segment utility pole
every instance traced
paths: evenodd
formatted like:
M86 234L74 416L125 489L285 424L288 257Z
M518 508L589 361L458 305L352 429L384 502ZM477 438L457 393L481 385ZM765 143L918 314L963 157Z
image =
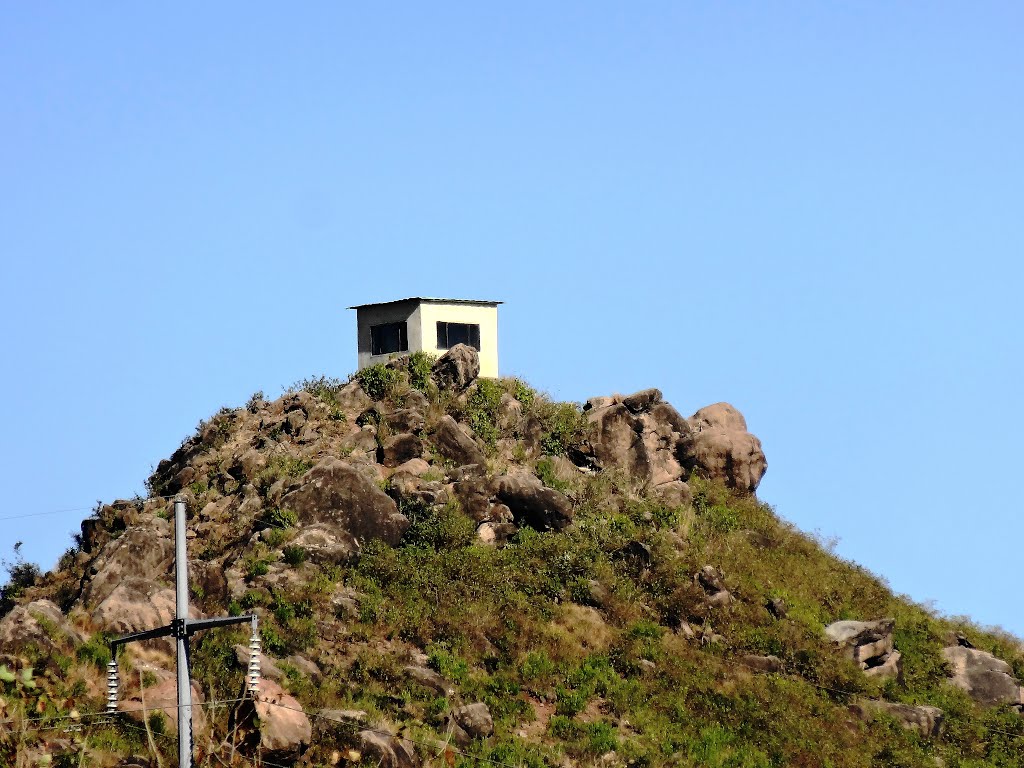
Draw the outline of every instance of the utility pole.
M189 618L188 567L186 548L186 501L176 497L174 505L176 616L171 624L123 636L110 642L111 660L108 664L108 687L107 710L111 714L116 712L118 695L119 677L116 659L117 648L128 643L173 635L176 641L177 679L177 703L179 768L192 768L192 705L189 654L189 639L196 632L211 628L249 622L253 628L250 642L250 660L247 672L246 691L254 695L258 691L260 644L257 615L253 614L193 620Z

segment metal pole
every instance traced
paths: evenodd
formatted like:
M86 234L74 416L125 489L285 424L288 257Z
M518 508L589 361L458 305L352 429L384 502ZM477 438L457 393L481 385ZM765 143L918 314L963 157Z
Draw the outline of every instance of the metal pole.
M174 499L175 526L176 612L175 632L177 649L177 685L179 768L192 768L192 745L191 686L188 655L188 638L186 628L186 622L189 617L188 580L188 568L186 550L186 502L181 499Z

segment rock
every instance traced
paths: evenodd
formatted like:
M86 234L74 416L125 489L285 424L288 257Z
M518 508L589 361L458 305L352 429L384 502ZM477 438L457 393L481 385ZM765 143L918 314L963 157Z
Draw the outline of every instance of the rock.
M593 409L586 412L589 427L585 452L591 456L594 464L601 469L621 469L636 477L645 481L649 478L651 470L648 455L641 436L642 424L624 405L615 404L607 407Z
M477 537L480 543L492 546L499 546L504 544L515 535L518 529L514 524L505 522L497 522L487 521L480 524L477 529Z
M329 457L322 460L304 475L300 487L285 494L281 500L281 506L295 512L302 525L319 524L354 551L358 551L362 542L375 538L393 546L397 544L409 525L408 519L398 511L395 502L368 477L353 466L333 457Z
M174 553L171 523L157 518L149 524L129 527L119 537L108 542L90 566L93 575L83 591L83 601L87 606L96 605L106 599L125 578L136 578L146 580L171 576Z
M639 391L622 399L622 404L632 413L637 414L648 411L655 404L661 402L662 398L661 390L654 388Z
M502 394L496 414L499 428L502 432L512 432L522 419L523 413L523 405L514 397L507 392Z
M340 447L343 453L375 459L378 449L376 426L366 425L346 436L341 442Z
M177 684L176 677L168 672L155 685L145 688L131 697L123 698L118 702L118 708L124 715L138 723L143 723L146 715L150 715L157 711L163 714L165 728L168 733L177 733ZM210 730L206 716L206 707L202 706L205 699L196 681L192 680L191 685L192 698L194 706L192 710L193 742L205 740Z
M596 396L588 399L585 403L582 410L585 412L591 410L606 408L616 404L621 404L622 400L621 396Z
M351 616L358 616L363 595L350 587L341 586L331 595L330 602L332 607L336 613Z
M675 633L687 640L692 640L697 636L691 625L685 621L681 621L678 627L675 629Z
M743 665L755 672L760 673L781 673L785 670L781 659L773 655L760 655L748 654L743 656L740 660Z
M83 638L66 619L56 604L49 600L44 599L16 606L0 620L0 652L19 653L28 645L34 645L44 652L57 651L61 643L70 642L77 645Z
M690 430L679 443L679 457L684 470L688 472L697 471L730 487L747 492L754 492L766 471L767 463L759 439L747 432L745 420L737 410L727 403L721 403L698 410L689 420Z
M726 589L724 581L724 575L721 570L710 565L705 565L698 573L694 575L694 579L704 590L709 595L717 593Z
M354 378L335 393L334 398L338 408L349 415L353 415L361 412L372 404L372 399L365 393L358 379Z
M441 696L451 697L455 695L455 689L453 685L435 671L424 666L412 665L403 666L403 674L412 681L428 689Z
M258 746L264 758L275 761L295 760L310 743L312 738L312 726L300 703L290 695L276 682L264 679L260 681L260 688L255 701L245 700L239 706L237 719L249 729L258 728Z
M429 472L431 468L430 464L422 458L413 458L395 468L395 473L404 472L416 477L420 477Z
M885 665L894 649L893 632L895 621L890 618L867 622L848 620L834 622L825 628L825 632L829 639L841 647L847 655L864 669Z
M260 677L277 682L284 681L285 675L272 658L262 653L260 655ZM240 644L236 644L233 648L237 660L240 666L244 669L248 669L250 657L250 651L247 646Z
M396 410L383 416L383 421L393 433L413 433L417 434L425 427L425 417L423 411L411 408L405 408Z
M900 681L903 681L903 672L902 655L898 650L893 650L882 657L882 663L876 665L867 667L864 671L865 675L872 677L885 678L894 678Z
M479 355L474 348L464 344L457 344L435 362L432 368L431 376L440 389L450 389L461 391L467 388L479 375L480 370Z
M942 654L950 668L950 682L965 691L976 701L985 705L1007 704L1016 705L1024 704L1024 689L1019 681L1012 676L1012 670L1009 664L987 652L959 645L942 649Z
M768 611L774 618L779 619L785 618L788 612L788 606L782 598L778 597L767 599L765 606Z
M545 487L539 478L528 472L517 472L513 474L499 476L494 479L495 497L509 508L517 524L524 523L538 530L561 530L572 522L573 514L571 502L560 492Z
M935 738L940 734L944 718L944 713L941 709L931 706L914 706L885 701L860 699L850 706L850 711L861 719L868 721L874 718L878 714L883 714L894 718L906 729L915 731L924 738Z
M689 507L692 503L692 493L688 484L680 480L675 480L657 485L654 490L662 503L669 507Z
M465 465L474 464L483 466L487 463L483 452L473 439L463 431L451 416L447 415L440 419L432 435L433 442L440 454L445 458L459 465Z
M613 553L613 558L630 561L635 567L646 568L651 565L652 556L650 547L646 544L639 541L634 540L628 542Z
M319 565L340 564L349 560L358 550L351 536L343 533L339 534L334 526L322 524L314 524L303 527L291 542L292 546L300 547L305 550L308 561Z
M322 672L319 666L310 660L303 656L294 654L287 657L284 661L291 665L303 675L313 681L317 682L322 679Z
M397 471L390 476L387 492L402 508L412 505L421 506L428 506L447 502L447 493L439 482L428 481L404 471Z
M483 701L451 709L449 717L449 726L457 743L463 746L468 746L473 739L490 737L494 731L493 721L487 705Z
M392 468L421 456L423 452L423 444L419 437L410 433L401 433L393 436L384 441L380 451L381 462L384 466Z
M374 765L378 768L419 768L419 762L412 742L391 735L387 735L377 730L363 730L357 733L356 740L357 748L363 761Z
M138 577L126 577L108 596L97 605L91 615L93 622L111 634L120 635L150 629L169 624L175 616L176 601L174 589L166 587L152 580ZM166 639L152 642L171 642Z
M402 403L405 408L425 413L428 409L430 405L430 400L422 391L415 389L411 389L405 393L402 399Z

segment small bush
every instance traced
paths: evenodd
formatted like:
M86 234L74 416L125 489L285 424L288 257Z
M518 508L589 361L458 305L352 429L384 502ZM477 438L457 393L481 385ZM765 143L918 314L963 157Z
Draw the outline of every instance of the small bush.
M285 562L291 566L298 566L305 562L307 558L307 551L301 546L292 545L284 548L282 553Z
M298 521L297 515L293 510L278 508L265 509L258 519L258 523L267 527L279 529L286 529L294 527Z
M423 351L417 351L410 354L408 367L410 382L410 386L422 392L427 393L431 385L431 373L433 366L437 359L436 355Z
M355 375L366 394L374 401L384 400L393 393L401 381L402 375L400 371L385 364L377 364L363 369Z
M490 379L479 379L467 398L465 409L466 418L475 435L481 439L487 447L493 449L500 434L498 423L498 412L504 390L499 383Z

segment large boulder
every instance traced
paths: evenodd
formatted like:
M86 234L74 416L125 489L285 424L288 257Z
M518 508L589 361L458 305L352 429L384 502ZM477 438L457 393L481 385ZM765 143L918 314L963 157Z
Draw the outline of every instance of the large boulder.
M357 733L356 738L357 748L363 760L380 768L418 768L420 762L417 756L412 742L377 730L365 729Z
M845 620L834 622L825 628L825 635L842 649L846 655L856 663L869 675L883 677L900 675L902 670L899 651L895 651L893 633L895 623L894 619L886 618L873 621Z
M139 690L121 699L118 703L118 708L127 717L141 724L146 722L156 712L162 713L165 727L168 733L177 733L177 682L175 674L162 670L153 670L151 667L148 671L157 673L157 684ZM192 712L192 730L194 742L202 743L208 735L209 729L203 695L197 683L193 679L191 687L193 705Z
M0 652L19 653L28 645L34 645L44 652L56 650L62 642L76 643L81 641L81 636L65 618L57 605L51 601L43 599L14 607L0 622Z
M312 741L312 725L299 702L274 681L261 678L258 695L254 699L245 699L239 706L234 715L234 725L242 743L249 749L260 751L263 757L270 761L283 762L295 760Z
M479 375L480 369L479 356L477 350L470 346L463 344L457 344L435 362L432 368L431 376L440 389L450 389L461 391L467 388Z
M449 727L456 742L462 746L468 746L475 738L485 738L493 734L494 730L493 720L487 705L481 701L452 709L449 716Z
M433 442L440 454L445 458L460 466L474 464L482 466L487 462L482 450L476 443L451 416L447 415L440 419L433 433Z
M423 444L419 437L410 433L399 433L385 440L380 451L381 462L385 467L394 468L406 462L421 456L423 452Z
M726 403L719 403L699 410L689 420L689 430L679 444L679 455L683 468L688 472L697 471L730 487L750 493L755 491L767 469L767 461L758 438L746 431L746 421L734 407Z
M498 501L507 506L517 523L524 523L538 530L559 530L572 523L573 513L572 504L564 495L553 489L545 487L537 477L527 472L517 472L512 474L499 476L494 479L494 494Z
M885 715L893 718L905 729L915 731L923 738L934 738L938 736L941 730L944 719L944 713L941 709L931 706L914 706L881 700L859 699L850 706L850 711L862 720L869 721L879 714Z
M281 507L294 511L302 525L317 524L357 553L363 541L378 539L392 545L397 544L409 525L408 519L398 511L396 504L373 480L353 466L337 458L329 457L322 460L303 476L301 486L285 494L281 500Z
M155 518L146 524L128 527L119 537L108 542L90 565L91 577L83 592L84 603L88 606L95 606L107 598L126 579L141 579L150 580L171 575L173 568L174 549L172 524L160 518Z
M942 654L949 666L951 675L950 682L965 691L975 700L985 705L1009 704L1014 705L1024 705L1024 688L1019 681L1012 676L1012 670L1009 664L987 652L958 645L942 649Z
M176 602L174 589L165 586L153 580L139 577L127 577L96 606L91 615L93 622L107 631L119 635L160 627L170 623L175 615ZM167 643L167 639L153 642Z

